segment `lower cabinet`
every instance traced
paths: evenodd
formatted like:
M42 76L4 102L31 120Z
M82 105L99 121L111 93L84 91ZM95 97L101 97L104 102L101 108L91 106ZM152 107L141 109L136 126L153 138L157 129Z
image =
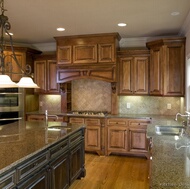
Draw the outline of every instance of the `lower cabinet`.
M28 188L33 189L47 189L49 188L48 184L49 186L48 172L47 168L42 169L40 172L39 172L33 175L31 175L31 177L27 180L23 182L19 185L18 186L17 188L20 189L24 189Z
M48 148L29 158L14 167L14 169L6 172L6 173L0 175L0 188L5 189L29 189L27 188L34 189L66 189L78 178L85 177L86 172L85 169L84 143L84 136L85 130L83 128L71 134L60 141L59 141Z
M112 153L122 154L126 154L141 155L146 156L148 159L148 140L146 137L146 133L147 125L152 121L149 119L136 119L130 120L132 119L116 118L108 118L106 123L107 137L107 147L106 154L108 155Z
M69 120L70 123L77 123L84 124L86 125L85 138L85 151L90 152L95 152L100 155L105 155L105 141L104 137L105 123L105 119L97 118L88 118L74 117L70 117Z
M69 160L68 151L65 152L50 163L50 188L53 189L65 189L69 187Z
M128 132L126 127L122 126L119 127L115 126L111 126L106 129L108 129L107 134L108 132L108 138L107 155L108 155L113 152L118 153L126 153L126 152L128 149Z

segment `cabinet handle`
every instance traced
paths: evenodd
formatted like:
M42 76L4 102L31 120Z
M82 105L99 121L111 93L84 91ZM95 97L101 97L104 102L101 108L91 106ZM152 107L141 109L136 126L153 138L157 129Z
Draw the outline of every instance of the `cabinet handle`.
M39 164L37 163L35 163L34 162L33 167L35 167Z

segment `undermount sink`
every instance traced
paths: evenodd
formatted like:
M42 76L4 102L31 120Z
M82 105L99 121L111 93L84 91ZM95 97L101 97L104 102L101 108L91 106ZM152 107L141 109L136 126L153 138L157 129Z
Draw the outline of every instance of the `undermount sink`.
M170 126L156 125L155 127L155 131L157 135L177 135L179 136L183 134L184 132L184 127L182 126Z
M56 126L52 126L48 127L48 130L54 129L63 130L71 130L71 128L66 126L54 125Z

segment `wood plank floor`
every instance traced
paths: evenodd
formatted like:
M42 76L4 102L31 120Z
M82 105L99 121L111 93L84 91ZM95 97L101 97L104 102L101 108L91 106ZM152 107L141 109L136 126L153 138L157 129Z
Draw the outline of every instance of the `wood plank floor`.
M91 154L87 153L86 152L85 157L86 177L80 180L76 180L69 189L147 189L149 188L148 181L148 161L146 158L138 157L117 156L113 155L107 156L99 156L95 154Z

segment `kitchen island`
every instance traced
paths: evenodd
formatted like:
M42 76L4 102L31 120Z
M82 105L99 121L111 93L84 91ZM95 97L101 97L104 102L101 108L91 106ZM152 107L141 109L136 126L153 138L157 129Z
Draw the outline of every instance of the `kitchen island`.
M147 132L147 137L152 138L152 149L150 149L150 188L155 189L183 189L190 188L190 140L189 136L185 135L182 136L178 135L160 135L155 132L155 125L170 126L178 126L182 125L182 120L177 121L179 122L174 121L175 116L154 116L152 120L152 124L148 125Z
M0 188L33 188L37 189L46 188L56 189L69 187L75 179L80 178L85 176L84 155L84 140L85 124L73 124L61 122L49 122L41 121L29 122L19 121L14 123L1 126L0 127Z

